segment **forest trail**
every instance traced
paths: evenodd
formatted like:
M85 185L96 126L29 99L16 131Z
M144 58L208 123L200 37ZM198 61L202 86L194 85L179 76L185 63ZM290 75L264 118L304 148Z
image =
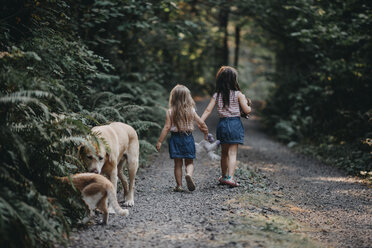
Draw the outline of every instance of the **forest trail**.
M110 215L110 226L92 225L84 229L74 230L71 236L71 247L372 247L372 190L359 181L330 166L325 165L305 156L296 154L283 145L271 139L261 131L259 123L254 117L248 120L243 120L245 128L245 145L240 147L238 157L239 161L237 175L242 185L238 189L216 184L220 171L218 162L211 162L202 154L195 162L195 173L194 178L197 188L194 192L175 193L171 191L175 184L173 173L173 162L169 157L166 143L162 148L162 152L149 161L147 166L141 168L137 175L135 201L135 206L129 209L131 214L125 218L115 215ZM217 117L215 112L207 121L210 132L215 133ZM198 102L198 113L205 109L207 102ZM197 142L201 140L203 135L198 131L194 131L194 137ZM119 202L123 204L122 192L119 192ZM101 220L101 215L96 220Z

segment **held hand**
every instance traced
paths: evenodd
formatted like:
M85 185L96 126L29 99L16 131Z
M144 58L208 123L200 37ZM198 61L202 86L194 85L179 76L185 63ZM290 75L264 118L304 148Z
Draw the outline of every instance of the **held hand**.
M156 144L156 148L159 153L160 151L160 149L162 144L163 143L159 142Z
M251 106L252 104L252 102L250 98L247 98L243 93L243 96L248 106Z
M251 99L247 98L246 97L247 103L247 105L250 106L252 105L252 103Z
M206 133L204 133L204 140L207 140L208 142L208 132Z

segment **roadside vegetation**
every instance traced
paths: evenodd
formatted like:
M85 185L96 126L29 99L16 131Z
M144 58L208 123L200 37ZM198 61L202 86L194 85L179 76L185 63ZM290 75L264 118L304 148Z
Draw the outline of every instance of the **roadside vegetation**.
M264 122L268 129L283 142L315 155L354 174L367 174L372 171L371 146L371 113L372 6L370 2L361 0L343 1L252 1L195 1L67 0L63 1L45 0L5 0L0 9L0 160L0 247L48 247L55 243L66 243L69 232L87 213L83 203L73 188L59 184L54 178L85 170L76 155L77 147L83 142L91 127L115 121L125 122L137 129L141 142L141 162L145 164L147 155L154 151L153 145L163 119L169 90L177 83L184 83L197 95L211 94L214 87L214 75L219 65L234 64L241 72L241 82L247 95L262 101Z

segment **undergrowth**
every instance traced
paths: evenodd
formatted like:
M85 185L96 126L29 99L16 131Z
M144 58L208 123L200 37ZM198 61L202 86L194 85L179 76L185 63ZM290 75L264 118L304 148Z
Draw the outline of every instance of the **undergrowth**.
M7 5L9 12L15 11L18 19L8 18L0 19L0 161L0 247L48 247L58 243L67 244L70 228L80 222L88 212L80 196L71 186L61 184L55 177L86 171L77 155L77 148L85 139L93 126L107 124L114 121L121 121L133 126L139 135L141 152L140 156L142 164L146 161L146 156L155 150L153 146L153 133L159 130L159 118L162 114L161 106L165 104L164 87L146 77L131 77L129 72L124 78L112 63L89 48L81 37L74 30L71 19L76 17L66 1L21 1Z

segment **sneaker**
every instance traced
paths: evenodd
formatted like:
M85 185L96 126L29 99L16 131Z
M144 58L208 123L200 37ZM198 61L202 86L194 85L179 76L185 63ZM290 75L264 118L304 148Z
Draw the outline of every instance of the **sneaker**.
M226 180L225 179L225 184L230 185L232 187L236 187L240 186L238 182L235 180L230 178Z
M186 175L185 177L187 184L188 190L190 191L194 191L195 189L195 185L193 181L191 176L190 175Z
M184 190L182 186L177 186L172 190L175 192L184 192Z

